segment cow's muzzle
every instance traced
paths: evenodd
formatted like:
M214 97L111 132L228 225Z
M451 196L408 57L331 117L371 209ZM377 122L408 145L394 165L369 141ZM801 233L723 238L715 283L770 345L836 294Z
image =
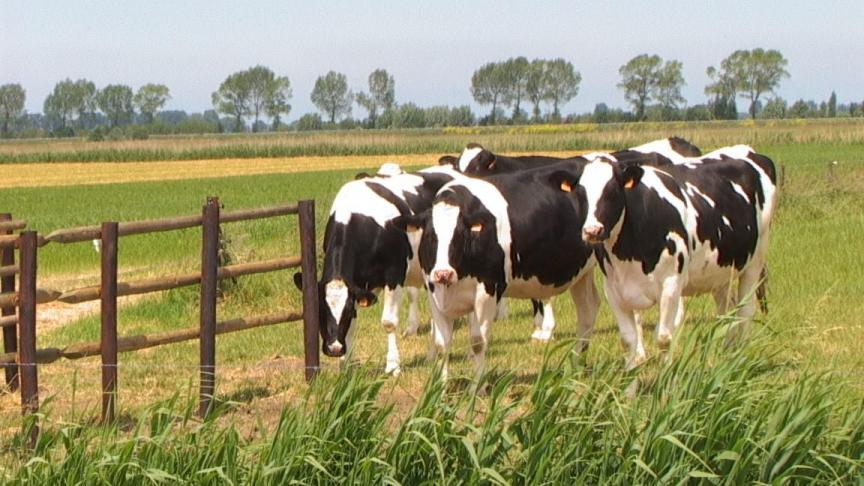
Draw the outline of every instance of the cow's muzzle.
M456 272L451 269L441 269L432 271L432 283L448 286L456 282Z
M344 346L338 341L334 341L324 345L322 351L323 349L324 354L330 357L339 357L344 356L346 351Z
M583 228L582 233L582 237L585 242L592 243L597 243L602 242L605 238L604 232L605 228L602 224L594 224L592 225L587 225Z

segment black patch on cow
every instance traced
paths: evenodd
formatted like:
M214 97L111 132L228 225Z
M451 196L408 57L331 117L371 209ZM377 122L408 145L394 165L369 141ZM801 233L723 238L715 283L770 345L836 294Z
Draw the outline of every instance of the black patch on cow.
M443 173L428 172L430 173L417 172L412 174L423 178L423 183L419 186L415 187L416 194L405 190L402 194L412 213L417 214L424 212L430 208L438 190L453 179L451 175Z
M702 163L691 166L679 166L668 170L682 183L691 185L699 191L688 191L689 198L696 214L697 226L696 237L718 251L718 264L722 266L734 266L740 270L749 262L758 243L757 204L761 207L765 202L765 193L759 171L747 161L723 156L719 159L703 159ZM747 199L732 187L732 182L741 188ZM761 164L771 163L769 158L761 157ZM774 171L758 166L769 175ZM709 203L700 193L711 199L714 204Z
M654 270L664 250L668 249L668 233L677 233L684 241L688 241L687 232L678 210L670 203L661 197L655 189L639 183L627 191L623 187L622 171L626 169L617 163L614 167L615 175L604 188L598 208L598 219L609 231L620 216L620 209L623 205L624 218L619 235L610 251L619 259L640 262L643 273L648 274ZM656 171L662 180L671 178ZM664 180L663 185L668 188L669 181ZM676 193L681 195L680 188Z
M485 149L482 149L466 166L464 173L470 175L478 177L484 177L496 174L500 174L513 172L555 164L569 159L565 159L554 157L532 155L511 157L493 153ZM469 144L465 150L482 147L476 144ZM584 158L576 157L571 160L579 159L584 162Z
M569 172L571 181L578 180L584 167L584 159L577 160L563 160L556 163L514 173L489 177L485 179L497 187L507 201L511 230L511 255L513 277L527 280L535 276L542 285L561 286L573 279L586 265L593 251L581 238L581 230L587 214L581 187L575 184L570 192L561 191L558 175Z
M375 194L395 206L401 215L407 215L412 213L412 212L407 202L395 194L388 188L376 182L369 181L365 183Z
M611 153L610 155L620 163L631 163L647 165L655 167L660 167L673 164L671 160L661 154L653 152L646 153L632 150L624 150Z
M677 258L678 262L678 272L679 274L683 272L685 260L683 254L679 253Z
M748 156L748 158L761 168L768 176L772 183L776 185L777 182L776 177L776 170L775 165L771 159L760 154L755 153L751 151Z
M703 155L700 149L685 139L675 136L668 138L671 147L674 151L685 157L699 157Z

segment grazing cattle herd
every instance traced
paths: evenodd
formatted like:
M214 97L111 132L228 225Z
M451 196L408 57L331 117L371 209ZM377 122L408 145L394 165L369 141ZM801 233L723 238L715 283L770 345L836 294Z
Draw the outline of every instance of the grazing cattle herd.
M655 305L660 307L656 338L659 348L667 349L684 318L683 296L711 293L721 315L733 307L740 321L730 336L742 336L755 312L754 298L763 279L770 225L776 202L776 177L773 161L744 145L722 148L705 155L688 141L674 137L615 152L597 152L570 158L535 156L507 157L470 143L459 157L442 156L437 166L406 173L397 164L387 163L374 175L361 174L338 190L325 229L323 270L319 284L321 331L326 356L344 357L351 347L357 309L376 303L376 294L383 291L382 324L387 333L386 373L400 372L397 332L402 291L409 293L411 304L405 336L416 332L420 321L417 309L418 292L425 288L432 316L430 356L442 355L445 375L455 319L466 315L476 374L482 374L490 330L506 296L534 301L534 340L550 340L555 323L549 299L568 290L575 306L579 352L587 347L601 302L594 284L594 267L603 272L606 299L616 319L627 354L625 368L634 369L646 359L639 313Z

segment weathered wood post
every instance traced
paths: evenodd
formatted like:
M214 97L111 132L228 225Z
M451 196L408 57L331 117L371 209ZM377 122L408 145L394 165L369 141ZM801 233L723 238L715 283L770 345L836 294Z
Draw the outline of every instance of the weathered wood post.
M38 380L36 362L36 286L37 264L37 233L33 231L26 231L21 233L19 239L20 259L19 328L19 343L18 360L20 383L22 411L24 415L35 413L39 409L38 386ZM30 446L34 447L39 431L38 425L34 423L30 431Z
M101 309L101 330L100 341L102 364L102 414L101 419L103 423L114 422L117 392L118 360L117 316L117 278L118 256L118 222L104 222L101 227L101 283L100 287Z
M301 261L303 296L304 341L305 359L305 375L307 381L311 381L318 373L320 366L319 343L319 317L316 252L315 215L315 209L314 200L298 201L299 228L301 245Z
M202 228L202 255L200 297L200 334L199 338L200 360L200 386L198 415L203 418L210 412L215 388L215 350L216 318L219 222L219 198L209 196L203 209Z
M16 328L14 325L2 326L3 342L3 353L13 353L17 352L17 341ZM17 367L13 362L5 366L5 382L10 391L14 391L18 389L18 372ZM12 246L6 246L1 249L2 253L0 256L0 266L7 267L14 266L15 262L14 253L16 249ZM5 293L14 293L16 279L14 273L0 277L0 292ZM0 308L0 317L15 316L16 311L14 306ZM12 218L10 213L2 213L0 216L0 222L5 221L11 221ZM12 229L0 232L0 234L12 234Z

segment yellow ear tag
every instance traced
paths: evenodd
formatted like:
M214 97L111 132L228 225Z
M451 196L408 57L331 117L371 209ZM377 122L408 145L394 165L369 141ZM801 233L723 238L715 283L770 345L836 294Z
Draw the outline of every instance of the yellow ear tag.
M567 192L571 192L572 190L572 184L568 181L565 180L561 182L560 187L562 191Z
M484 226L480 223L479 223L472 225L472 226L470 230L474 233L478 233L482 231L483 227Z
M358 300L358 305L361 307L368 307L370 304L368 299L364 298Z
M409 232L415 232L419 230L419 227L414 225L407 225L406 227L406 231Z
M624 187L626 189L632 189L635 185L636 184L634 179L629 179L625 182Z

